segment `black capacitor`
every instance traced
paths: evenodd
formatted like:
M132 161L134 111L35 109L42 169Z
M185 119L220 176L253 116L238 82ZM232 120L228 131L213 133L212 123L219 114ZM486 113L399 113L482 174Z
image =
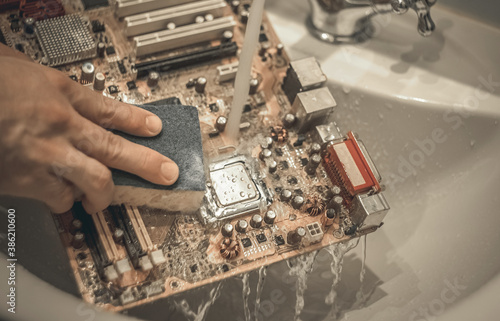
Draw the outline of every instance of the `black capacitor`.
M283 126L288 129L289 128L290 128L295 124L296 120L296 119L295 115L289 113L285 115L283 119Z
M284 49L284 45L281 43L280 43L276 45L277 54L280 55L282 55Z
M248 21L249 15L249 11L245 10L242 10L240 14L240 21L244 24L246 24Z
M253 95L257 93L257 89L258 89L260 83L258 79L257 78L253 78L250 80L250 84L249 95Z
M280 200L284 202L287 202L291 200L292 196L292 192L290 190L284 189L283 189L280 194Z
M276 212L270 210L268 211L267 211L264 217L264 222L269 225L274 224L274 222L276 218Z
M159 73L155 71L151 71L148 76L147 84L149 88L154 88L158 85L160 77Z
M299 209L303 206L305 202L304 197L300 195L296 195L292 200L292 207L295 209Z
M250 226L254 228L260 228L263 220L261 215L257 214L256 214L254 215L253 215L250 222Z
M74 219L71 223L69 227L69 230L70 234L74 235L77 232L81 230L83 225L81 221L78 219Z
M222 42L230 42L232 39L234 35L232 31L228 30L227 30L225 31L224 32L222 38Z
M260 145L262 149L269 149L272 145L274 141L273 140L271 137L265 137L263 141L262 141Z
M226 237L231 237L233 233L233 228L232 224L228 223L227 223L223 225L221 231L222 235Z
M309 153L309 155L318 154L322 153L321 152L321 145L317 143L313 143L310 148Z
M300 243L305 235L306 233L305 229L303 227L299 227L293 231L288 232L287 237L287 243L291 245L295 245Z
M235 0L231 1L231 7L233 11L233 13L237 14L239 6L240 6L240 1L238 0Z
M345 227L344 230L345 235L352 235L356 232L357 228L357 225L353 224L352 225Z
M261 57L265 56L267 52L270 47L270 44L267 42L265 42L261 44L261 46L259 50L259 54Z
M105 88L105 81L106 79L104 74L99 72L95 74L94 82L93 86L94 90L99 91L103 91Z
M26 36L30 38L34 36L35 29L34 24L35 26L35 19L31 17L27 17L29 18L24 19L24 24L23 29Z
M85 239L85 235L81 232L76 232L71 242L72 247L76 249L79 249L83 247Z
M264 149L260 152L259 157L263 162L264 160L272 156L272 154L271 150L267 149Z
M321 156L318 154L313 154L310 158L305 168L306 173L310 175L314 175L316 172L316 170L321 162Z
M246 220L240 220L236 223L235 227L236 231L240 233L245 233L248 227L248 224Z
M207 79L204 77L200 77L196 80L195 87L195 91L199 93L203 93L205 90L206 85L207 83Z
M227 118L223 116L219 116L216 120L215 124L215 128L216 128L218 132L223 132L225 129L227 122Z
M113 238L116 243L121 243L123 241L124 237L124 231L122 229L118 228L117 227L113 233Z
M276 172L277 170L278 165L276 161L275 160L271 160L270 162L269 160L268 167L269 173L271 173L271 174Z
M337 195L338 196L334 196L330 202L329 202L327 207L329 208L333 208L337 213L340 213L342 209L342 205L343 199L341 196Z
M97 53L98 57L103 58L105 55L105 51L106 47L105 43L101 42L100 41L97 45Z

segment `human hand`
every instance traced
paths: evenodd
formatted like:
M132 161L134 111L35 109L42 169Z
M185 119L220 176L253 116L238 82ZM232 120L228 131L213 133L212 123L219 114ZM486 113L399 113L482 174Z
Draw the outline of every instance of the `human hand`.
M57 70L36 64L14 54L4 54L10 50L0 45L0 158L0 194L28 197L43 201L56 213L68 211L76 199L81 199L85 210L90 213L104 209L110 204L114 190L110 167L130 172L156 184L171 185L177 180L179 171L177 166L172 160L146 147L132 143L105 129L115 129L137 136L155 136L161 131L162 123L157 116L143 109L105 97L100 93L87 89Z

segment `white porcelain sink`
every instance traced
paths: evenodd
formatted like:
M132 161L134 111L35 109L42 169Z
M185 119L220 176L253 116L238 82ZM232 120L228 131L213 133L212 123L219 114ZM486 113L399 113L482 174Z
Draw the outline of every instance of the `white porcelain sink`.
M500 31L448 11L438 5L434 6L431 13L436 23L436 32L430 38L421 38L416 31L416 17L411 13L402 16L390 15L377 17L378 33L374 39L357 46L331 46L311 37L304 25L308 10L308 2L300 0L268 2L268 14L285 46L294 59L315 55L329 79L329 85L338 104L335 116L340 129L356 131L365 142L383 177L387 187L386 196L392 208L385 220L383 228L368 237L367 267L370 271L367 283L379 282L378 288L364 309L346 312L347 320L431 320L435 317L459 316L453 320L469 320L469 314L480 320L495 320L500 310L497 299L500 282L500 197L500 126L500 64L498 60ZM459 285L455 294L448 284L455 282ZM309 319L305 312L303 320L317 320L311 315ZM306 295L306 309L310 290ZM354 252L359 255L359 246Z
M500 311L497 294L500 287L500 199L497 195L500 189L500 84L483 85L490 79L500 82L500 64L498 60L500 34L498 30L446 11L438 5L434 6L432 14L438 26L434 35L424 40L416 32L416 17L410 14L402 16L389 15L377 18L379 32L373 40L357 46L333 46L323 43L309 35L304 24L309 9L306 0L268 0L267 10L279 36L294 59L310 56L317 57L329 79L329 85L338 103L335 118L342 130L355 130L365 142L383 176L387 187L386 196L392 208L386 218L384 227L368 237L365 283L363 289L372 294L363 307L356 303L355 294L360 285L361 245L346 256L338 297L344 319L351 321L460 320L496 320ZM65 320L131 320L125 316L113 315L88 307L75 297L56 289L23 269L18 269L18 320L51 320L55 314ZM294 280L288 278L286 265L281 263L270 268L262 298L262 306L266 306L265 320L292 320L295 301ZM313 271L309 277L301 320L324 320L329 308L324 302L331 285L330 258L326 251L321 251ZM208 320L243 320L241 301L241 280L235 279L226 282L221 297L209 313ZM194 304L206 299L207 291L199 291L188 298ZM20 213L34 210L28 202L17 207ZM170 320L184 320L178 312L163 317ZM3 307L0 311L0 319L12 318ZM251 275L252 297L255 291L256 273ZM5 283L7 270L1 268L0 277ZM4 296L6 289L2 284L0 292Z

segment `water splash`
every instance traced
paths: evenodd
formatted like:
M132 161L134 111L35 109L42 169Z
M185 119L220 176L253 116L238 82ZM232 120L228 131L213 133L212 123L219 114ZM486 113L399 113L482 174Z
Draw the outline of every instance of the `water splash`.
M330 292L325 299L325 303L332 306L327 316L324 320L336 320L338 316L339 312L339 306L336 301L337 294L336 289L341 279L341 274L343 266L343 259L345 254L357 246L360 240L359 238L355 239L352 239L344 243L339 243L333 244L326 248L327 252L332 256L331 271L333 275L333 279L332 286Z
M243 298L243 303L244 311L245 321L251 321L251 318L249 304L249 296L251 292L249 281L249 278L250 274L246 272L243 276L242 280L243 286L242 294Z
M297 276L296 285L296 299L294 319L296 321L300 321L300 315L304 307L304 293L307 288L307 283L308 275L312 270L318 251L314 251L288 260L287 263L290 269L289 274L293 276Z
M368 236L364 235L362 243L362 262L360 274L359 278L360 282L360 286L356 294L356 300L358 307L362 307L366 304L366 300L367 298L364 292L364 287L363 289L366 270L365 264L366 262L366 253L367 241L367 237Z
M220 290L222 286L222 281L217 286L210 291L209 298L207 301L201 303L198 307L197 312L194 312L190 307L188 302L184 299L179 302L175 302L176 307L181 311L188 320L193 321L201 321L205 320L207 314L211 306L213 305L220 295Z
M265 281L267 274L267 266L261 266L258 271L259 277L256 292L256 296L254 314L255 320L258 321L258 317L260 308L261 295L263 290Z

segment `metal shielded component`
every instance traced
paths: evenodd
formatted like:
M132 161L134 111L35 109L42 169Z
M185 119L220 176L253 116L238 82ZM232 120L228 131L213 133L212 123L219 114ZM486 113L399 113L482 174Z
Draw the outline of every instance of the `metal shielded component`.
M340 131L335 122L331 122L329 123L316 126L314 131L313 133L314 139L323 144L331 141L336 142L342 141L341 140L343 136L340 132Z
M357 195L354 200L354 210L351 215L351 219L353 223L359 226L359 230L363 230L369 228L375 227L379 227L386 215L390 208L383 194L381 193L371 195L365 194Z
M324 122L333 111L337 103L326 86L321 88L298 93L292 106L292 112L294 112L298 121L298 132L303 133L311 128Z
M228 6L224 1L218 0L207 0L205 1L196 1L196 2L144 13L131 16L124 18L125 24L125 33L129 36L134 36L142 34L149 33L165 29L169 23L173 23L177 27L189 24L194 23L197 16L210 14L212 18L219 18L223 16L224 8Z
M166 30L154 33L147 34L139 36L133 38L135 45L137 55L141 56L158 52L210 41L220 39L225 31L230 30L232 31L236 24L232 16L227 16L210 21L206 21L202 23L186 25L170 30Z
M290 62L290 65L287 71L286 77L284 78L282 87L290 102L293 103L297 94L305 91L320 87L325 84L327 79L320 67L317 61L313 56L306 58Z
M204 222L212 222L258 211L264 211L273 200L264 182L257 176L258 170L253 170L254 167L258 169L258 165L254 164L252 159L248 159L243 156L238 156L230 159L220 161L210 165L210 180L205 196L205 203L200 210L200 214Z
M95 57L97 53L96 44L82 16L75 14L58 17L37 22L35 25L35 32L45 57L47 58L49 66L56 66Z

